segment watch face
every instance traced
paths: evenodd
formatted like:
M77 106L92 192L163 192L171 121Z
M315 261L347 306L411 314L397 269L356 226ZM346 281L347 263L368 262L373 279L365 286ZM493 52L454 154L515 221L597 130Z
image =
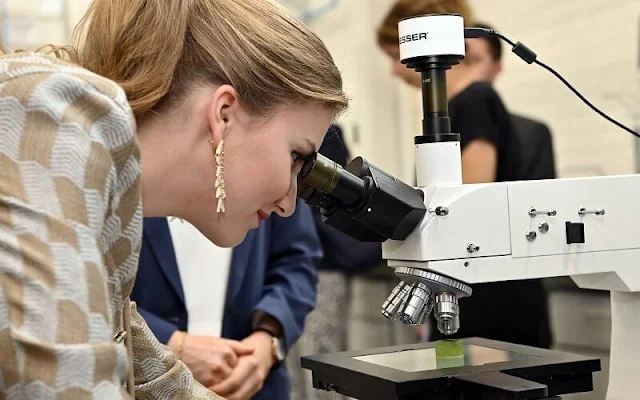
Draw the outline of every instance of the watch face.
M274 354L279 363L280 362L284 361L285 357L283 346L279 338L274 337L273 340Z

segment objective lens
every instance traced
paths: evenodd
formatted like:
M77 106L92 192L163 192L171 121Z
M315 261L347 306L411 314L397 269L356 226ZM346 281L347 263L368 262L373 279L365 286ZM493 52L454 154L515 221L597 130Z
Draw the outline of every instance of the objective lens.
M381 311L382 315L389 319L389 320L394 321L398 318L398 312L403 302L408 298L410 290L410 286L405 283L406 282L401 281L394 289L382 305L382 309Z
M437 327L440 332L445 335L451 335L457 332L460 326L459 315L459 309L457 297L454 294L446 292L440 292L435 295L434 315L437 321Z
M408 299L404 304L399 314L398 319L405 324L410 325L418 325L422 323L429 299L432 290L423 283L414 283L409 294Z
M326 194L329 194L347 204L353 204L360 201L365 190L365 183L363 180L342 168L341 166L323 155L316 153L315 157L309 159L303 166L299 176L299 181L316 189ZM303 197L299 188L298 193Z

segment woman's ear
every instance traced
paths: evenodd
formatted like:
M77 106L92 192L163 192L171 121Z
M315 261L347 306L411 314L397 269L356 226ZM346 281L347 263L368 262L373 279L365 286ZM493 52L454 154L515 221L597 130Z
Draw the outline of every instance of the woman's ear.
M222 85L215 90L212 97L208 111L208 119L212 137L211 140L216 143L226 136L233 126L238 123L239 111L240 106L238 94L232 86L228 85Z

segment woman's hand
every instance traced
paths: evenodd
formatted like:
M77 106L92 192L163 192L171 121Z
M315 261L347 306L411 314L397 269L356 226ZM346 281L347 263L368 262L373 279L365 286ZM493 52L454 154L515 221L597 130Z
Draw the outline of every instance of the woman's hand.
M168 346L175 352L177 349L179 341L179 335L185 335L182 342L182 350L180 353L180 358L192 372L194 376L199 382L208 387L220 383L229 377L238 364L239 358L245 356L251 356L254 352L254 348L237 341L210 336L205 336L189 335L182 332L175 332L169 341Z
M264 382L270 371L274 363L273 343L270 335L264 332L259 331L254 333L242 341L242 343L256 350L252 355L240 357L237 365L228 379L217 385L210 387L211 390L229 400L246 400L250 399L263 388Z

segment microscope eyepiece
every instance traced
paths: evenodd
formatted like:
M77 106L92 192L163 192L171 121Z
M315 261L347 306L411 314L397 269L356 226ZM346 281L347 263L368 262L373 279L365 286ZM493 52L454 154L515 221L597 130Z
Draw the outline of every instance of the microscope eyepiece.
M325 194L330 195L347 205L353 205L362 199L365 191L365 181L342 168L340 165L319 153L316 153L306 159L299 175L299 187L298 194L304 199L306 199L301 191L300 186L303 190L310 191L309 187L314 188Z
M318 207L323 209L331 210L337 206L336 200L310 185L307 184L299 179L298 180L297 196L307 203L309 205L313 207Z
M408 185L370 164L360 157L351 161L346 168L318 153L306 158L298 176L298 196L308 204L320 208L323 222L358 240L366 242L382 242L388 239L404 240L421 221L426 212L423 192Z

